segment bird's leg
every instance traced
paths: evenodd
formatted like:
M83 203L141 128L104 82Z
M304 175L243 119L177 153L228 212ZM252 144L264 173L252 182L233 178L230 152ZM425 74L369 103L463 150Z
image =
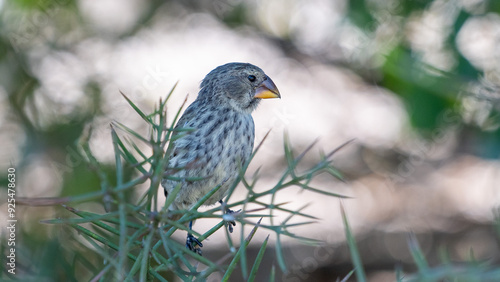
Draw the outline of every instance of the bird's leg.
M241 210L234 211L226 207L226 204L221 200L219 200L219 202L223 208L223 212L224 214L228 214L239 213ZM227 227L229 232L232 233L233 231L233 226L236 226L236 222L233 220L229 220L231 221L225 221Z
M186 242L186 248L200 255L201 257L202 253L201 247L203 247L203 244L189 232L188 231ZM189 229L191 232L192 228L192 221L190 221L189 224Z

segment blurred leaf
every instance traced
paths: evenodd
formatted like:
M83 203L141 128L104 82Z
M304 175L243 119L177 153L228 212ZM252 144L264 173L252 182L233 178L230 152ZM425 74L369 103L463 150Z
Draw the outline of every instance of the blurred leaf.
M460 85L458 81L450 85L447 84L454 81L443 77L431 76L423 67L423 65L418 66L418 61L413 60L409 50L400 48L393 51L388 57L383 69L384 76L381 82L383 86L399 95L405 103L411 123L416 128L422 130L427 133L436 128L440 117L444 111L452 106Z
M408 239L408 243L410 251L415 262L419 270L419 272L423 273L427 272L427 271L429 267L424 254L423 253L417 240L415 234L411 233L410 232Z
M447 39L447 44L453 52L456 58L457 56L458 64L455 68L457 75L461 78L465 80L470 81L478 80L481 74L481 72L474 67L462 54L458 49L457 41L457 37L460 30L463 26L471 17L471 15L462 9L461 9L457 18L454 24L453 29Z
M366 0L352 0L348 2L348 13L347 17L356 25L361 28L365 30L372 31L376 28L375 20L367 6Z
M259 267L261 263L264 256L265 251L267 246L268 238L269 240L269 235L268 235L263 243L260 248L256 258L253 266L250 272L250 274L248 278L248 281L254 281Z
M345 229L347 243L349 247L351 258L354 268L354 273L355 271L357 281L363 282L367 281L366 275L364 269L359 252L357 247L356 240L353 235L351 231L345 211L343 206L341 203L341 212L344 225L344 231Z

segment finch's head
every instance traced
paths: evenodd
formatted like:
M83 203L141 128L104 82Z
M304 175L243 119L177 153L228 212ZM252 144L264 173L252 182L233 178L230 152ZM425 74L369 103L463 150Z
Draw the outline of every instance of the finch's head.
M261 99L274 98L280 98L280 94L274 82L259 68L251 64L245 63L229 63L218 67L213 70L206 76L201 84L201 90L197 99L203 99L214 103L218 103L222 106L229 105L239 111L250 113L256 108Z

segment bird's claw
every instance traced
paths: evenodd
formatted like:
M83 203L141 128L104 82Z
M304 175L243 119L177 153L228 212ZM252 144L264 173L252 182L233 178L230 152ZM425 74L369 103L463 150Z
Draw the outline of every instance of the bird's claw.
M219 200L219 204L220 203L223 210L224 215L229 215L236 214L242 211L240 210L234 211L226 207L226 203L223 202L223 200ZM233 226L236 226L236 224L235 220L229 220L223 217L223 218L230 234L231 233L235 230L233 230ZM234 216L231 216L231 218L234 218Z
M201 247L203 247L203 244L196 238L192 235L193 234L188 233L186 241L186 248L196 253L201 256L202 256L202 252Z
M226 225L227 227L229 232L232 233L234 231L233 226L236 226L236 222L233 220L228 220L226 221ZM232 209L227 208L226 210L225 208L225 214L235 214L241 212L241 209L236 211L230 210Z

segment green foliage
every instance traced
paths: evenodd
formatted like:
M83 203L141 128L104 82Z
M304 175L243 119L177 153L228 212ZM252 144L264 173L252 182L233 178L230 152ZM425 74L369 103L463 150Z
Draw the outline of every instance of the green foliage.
M401 282L409 282L460 281L500 281L500 268L488 262L480 262L475 259L472 250L468 261L456 263L449 261L446 253L437 266L431 266L427 260L424 253L420 247L415 235L409 232L408 239L408 246L414 262L417 268L417 273L405 274L403 269L396 265L395 273L396 281ZM355 272L357 281L367 281L363 263L362 265L361 256L358 250L355 238L351 231L347 217L342 205L341 210L346 236L346 240L351 254L351 258L354 268L350 275ZM498 212L495 210L495 216L498 222ZM347 280L347 276L343 281Z
M166 103L173 90L166 99L160 102L151 114L146 114L124 95L125 99L150 128L150 134L147 138L118 122L113 123L111 132L115 155L115 171L108 170L95 159L88 145L84 142L80 150L90 168L94 170L100 180L100 189L64 199L64 208L75 216L44 220L45 224L55 224L72 227L77 232L74 236L82 237L88 244L87 248L102 258L96 262L90 262L83 268L93 273L95 279L144 281L153 280L166 281L166 277L173 275L185 281L202 281L216 271L225 272L223 281L227 281L238 266L245 280L254 280L267 248L268 236L261 245L258 255L254 261L248 261L246 250L257 231L265 230L275 234L278 264L282 270L286 272L286 262L282 253L281 236L287 236L312 243L316 241L293 234L292 227L313 223L316 218L299 210L286 209L286 203L277 202L279 191L295 186L309 191L335 197L343 197L337 194L310 186L311 180L321 173L326 172L338 178L339 172L331 166L330 158L338 149L323 157L320 161L304 171L296 169L307 152L313 148L314 143L296 158L287 139L285 143L285 156L288 166L276 184L258 193L254 188L258 180L258 174L249 180L244 177L248 163L241 169L239 177L230 189L225 208L233 208L242 207L242 212L225 216L220 215L221 207L216 207L203 211L198 211L199 206L221 187L215 187L189 210L170 211L168 207L172 203L180 189L180 185L168 196L163 206L157 204L158 191L164 191L160 184L162 177L171 177L165 174L171 148L171 140L193 131L188 128L173 128L181 112L179 108L173 121L167 122L166 116L167 110ZM183 244L170 237L177 230L188 231L187 223L201 218L218 218L222 220L202 235L195 230L191 232L202 242L219 229L225 229L226 222L234 220L239 223L242 231L240 246L236 247L228 232L227 240L230 247L235 250L228 265L210 260L186 249ZM100 201L106 213L80 210L70 207L76 203L90 200ZM247 190L246 199L232 202L231 197L235 188L240 182ZM131 193L141 183L149 187L137 197L127 197L125 193ZM277 211L288 215L282 222L276 223L273 214ZM248 235L243 238L247 226L254 226ZM149 148L149 152L141 150L138 141ZM247 209L249 203L257 204L261 208ZM181 217L176 221L172 220L172 214L177 214ZM263 218L269 219L270 224L261 223ZM252 156L260 149L262 142ZM293 218L296 223L289 223ZM125 175L136 175L129 178Z
M443 124L438 122L445 113L452 111L461 118L460 123L478 129L463 134L473 134L476 145L472 153L488 158L498 158L500 153L498 146L484 150L491 143L490 138L500 136L500 105L498 97L498 70L487 70L475 65L463 54L457 39L465 24L471 19L492 16L499 13L499 1L483 1L483 9L477 9L479 5L472 8L453 1L431 1L427 0L407 1L379 1L355 0L348 3L347 20L358 28L369 41L359 48L369 54L375 54L368 61L379 61L371 68L356 62L357 58L352 58L348 64L364 77L367 82L382 86L400 97L406 108L411 128L424 137L432 139L432 131L445 130L458 124ZM432 47L427 45L418 47L419 42L412 44L410 38L413 32L410 20L429 14L447 19L439 28L439 39L434 38ZM463 110L466 99L472 99L490 104L490 108L480 109L490 113L487 124L496 126L487 126L465 120ZM440 69L425 57L427 52L436 54L438 51L443 60L447 61L447 67ZM419 29L430 31L438 27L427 26L424 21L414 25ZM393 30L389 36L378 38L384 31L389 25ZM487 90L489 82L496 85L493 90ZM483 92L491 92L492 99L484 96ZM373 52L373 46L377 46L377 52ZM494 56L490 56L491 61L497 60ZM478 132L488 132L483 134Z
M416 65L408 49L394 49L388 57L383 69L385 74L384 78L381 82L384 87L397 93L402 97L407 107L411 124L417 128L429 131L439 126L439 119L446 109L452 109L455 95L463 85L445 78L438 78L427 73L426 66L422 64Z
M339 195L309 186L309 181L323 170L338 178L340 173L328 164L329 157L308 171L299 173L296 168L303 155L294 156L289 142L285 143L285 154L288 167L279 183L263 192L254 193L255 179L240 179L249 196L246 201L230 202L228 207L245 207L249 201L261 206L260 210L245 210L234 218L241 227L253 227L240 240L228 261L215 263L186 251L183 245L170 237L175 230L185 231L188 220L199 218L220 218L220 222L204 234L194 233L203 241L225 225L218 207L200 213L196 210L182 211L184 215L178 222L169 221L167 209L155 204L165 159L169 154L168 145L175 121L165 121L166 100L151 114L143 112L130 101L131 105L150 128L151 136L145 137L118 122L113 123L112 137L117 158L114 165L98 163L87 143L77 146L78 138L86 131L84 126L103 114L99 83L90 81L85 86L86 100L79 100L75 111L69 114L58 113L57 118L46 124L39 123L57 103L39 91L42 83L33 71L37 63L30 60L31 52L72 52L75 42L99 37L82 15L76 2L71 0L17 0L4 2L1 10L0 55L0 85L7 94L5 101L9 111L7 123L14 123L22 129L18 168L25 168L34 154L44 154L62 175L62 199L33 199L27 204L46 205L65 203L64 209L55 208L58 217L44 222L58 225L56 227L30 223L28 215L17 233L22 243L17 247L19 267L23 272L21 280L76 281L90 277L103 281L121 278L171 280L176 275L186 280L204 277L215 271L222 271L229 275L238 267L250 281L256 275L263 255L269 254L267 240L263 241L258 255L254 261L247 261L247 246L254 232L269 232L276 241L275 250L278 267L287 268L280 241L282 236L299 237L289 231L294 225L287 222L296 218L316 220L308 214L288 209L285 203L277 202L277 192L292 186L332 196ZM367 38L366 48L377 47L377 30L386 24L396 26L388 45L373 52L377 58L383 58L380 64L359 64L351 57L332 61L324 55L329 53L315 45L311 52L290 29L282 38L268 38L278 48L282 48L285 55L302 63L306 60L330 66L339 64L360 74L367 83L379 85L391 91L404 102L411 127L423 135L434 130L445 131L453 126L458 129L457 148L482 157L497 159L500 155L500 107L497 98L485 101L490 105L487 126L475 124L463 118L461 110L465 99L473 98L483 103L486 99L477 93L469 93L468 85L482 86L486 73L472 64L460 51L457 45L457 35L469 19L500 14L500 0L486 0L472 13L462 8L455 14L450 14L450 26L440 35L445 37L443 51L456 62L446 71L438 70L426 64L421 53L408 43L406 35L409 22L416 16L429 12L436 3L453 3L449 1L416 0L379 1L356 0L348 2L344 19L360 29ZM499 270L471 258L466 264L455 264L444 258L437 264L430 264L414 238L410 236L409 245L417 270L413 275L401 268L395 270L396 281L500 281ZM174 4L181 6L187 15L195 13L212 13L235 32L251 27L258 33L268 34L249 16L253 2L216 1L207 11L194 1L183 1ZM171 8L169 1L146 1L136 23L117 38L126 40L141 31ZM363 265L345 214L344 224L354 266L351 274L361 280ZM100 205L107 212L75 209L75 205L83 202ZM276 210L289 215L284 222L274 223ZM440 123L440 116L451 111L453 122ZM10 18L8 8L20 9L27 13ZM38 107L34 99L48 99L48 109ZM496 230L500 238L500 213L496 211ZM139 197L136 189L140 184L149 186ZM278 276L274 266L268 280L275 281ZM257 224L260 217L272 221L270 225ZM3 173L0 177L0 185L5 186L7 181ZM228 235L228 244L232 247L237 245ZM31 207L25 214L38 215ZM39 25L38 19L49 19L47 23ZM143 151L141 143L148 145L149 151ZM171 196L165 203L166 208L173 201ZM336 25L332 27L332 34L340 27ZM489 75L499 77L497 71ZM3 254L6 246L1 244Z
M341 206L341 209L347 243L351 254L352 261L354 266L354 270L353 270L356 275L357 281L363 282L367 281L366 275L364 269L355 239L353 235L343 206Z

